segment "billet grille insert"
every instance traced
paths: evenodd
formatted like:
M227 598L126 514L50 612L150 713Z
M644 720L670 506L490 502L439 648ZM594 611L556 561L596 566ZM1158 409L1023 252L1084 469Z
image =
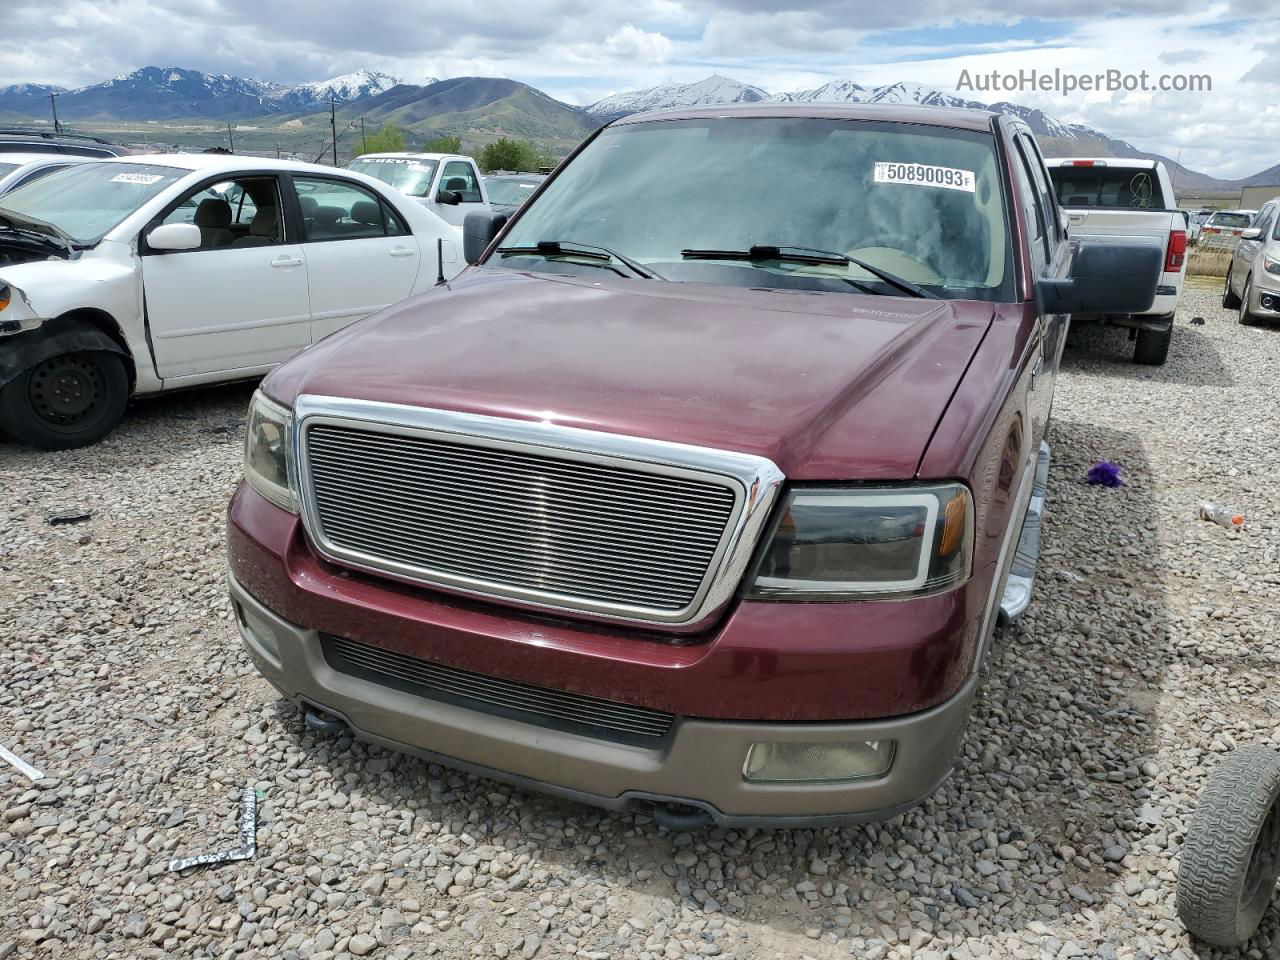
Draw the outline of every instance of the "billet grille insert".
M305 436L307 477L322 538L341 555L371 558L424 581L463 586L468 590L559 606L557 598L616 607L630 614L673 615L695 603L737 507L733 489L710 480L646 472L617 465L329 423L308 425Z
M500 678L448 666L351 639L324 634L321 641L326 659L335 670L426 697L438 696L488 712L499 712L535 723L588 728L603 735L623 739L632 738L652 740L666 736L675 718L669 713L575 693Z

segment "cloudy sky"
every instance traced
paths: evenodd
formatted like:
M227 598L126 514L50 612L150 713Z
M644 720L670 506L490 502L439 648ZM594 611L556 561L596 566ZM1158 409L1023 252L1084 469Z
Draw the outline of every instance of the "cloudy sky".
M1014 14L988 0L906 0L873 4L857 0L810 0L781 11L772 0L493 0L483 3L431 4L368 0L343 5L304 0L4 0L5 56L0 59L0 84L35 80L72 86L90 83L145 65L180 66L283 82L312 81L370 66L412 81L464 75L506 76L532 84L563 100L584 105L607 94L672 81L696 81L715 71L774 91L808 88L842 77L870 86L908 79L954 91L962 72L1014 72L1032 68L1090 74L1112 69L1134 74L1203 73L1211 78L1212 92L1059 94L1051 92L960 93L977 100L1006 99L1039 107L1063 120L1084 123L1217 176L1243 177L1280 161L1280 67L1273 19L1263 4L1232 0L1026 0Z

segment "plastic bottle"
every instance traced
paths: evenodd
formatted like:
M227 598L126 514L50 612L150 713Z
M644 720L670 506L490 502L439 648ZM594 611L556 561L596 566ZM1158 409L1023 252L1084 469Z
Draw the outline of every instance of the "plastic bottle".
M1199 513L1200 518L1212 521L1230 529L1239 529L1244 521L1244 516L1224 505L1215 501L1205 501L1200 504Z

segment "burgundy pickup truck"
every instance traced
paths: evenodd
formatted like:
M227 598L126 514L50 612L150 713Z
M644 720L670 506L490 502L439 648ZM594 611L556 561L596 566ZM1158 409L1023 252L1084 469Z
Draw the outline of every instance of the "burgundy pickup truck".
M666 826L818 824L888 816L925 799L951 772L985 651L1000 616L1016 616L1029 602L1048 459L1045 437L1059 357L1070 312L1136 312L1151 306L1158 250L1069 241L1038 147L1025 124L985 113L923 108L760 104L640 115L609 124L584 143L510 220L473 213L466 224L468 268L454 280L330 337L272 373L252 400L244 479L229 507L230 588L242 638L261 674L306 711L307 724L606 808L649 811Z

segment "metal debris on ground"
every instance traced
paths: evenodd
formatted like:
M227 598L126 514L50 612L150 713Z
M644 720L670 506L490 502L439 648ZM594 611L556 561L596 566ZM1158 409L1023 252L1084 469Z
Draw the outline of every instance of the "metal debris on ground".
M14 754L0 743L0 757L25 777L33 782L44 779L44 774L39 770Z
M171 859L168 866L169 872L179 872L189 867L211 865L226 862L251 859L256 851L256 812L257 796L253 787L245 787L241 799L241 847L188 857Z
M1199 316L1195 316L1190 320L1190 324L1194 326L1203 326L1206 322L1204 318Z
M50 509L46 515L46 522L51 525L58 525L79 523L89 519L93 516L93 512L87 509L75 508L67 508L63 509Z

